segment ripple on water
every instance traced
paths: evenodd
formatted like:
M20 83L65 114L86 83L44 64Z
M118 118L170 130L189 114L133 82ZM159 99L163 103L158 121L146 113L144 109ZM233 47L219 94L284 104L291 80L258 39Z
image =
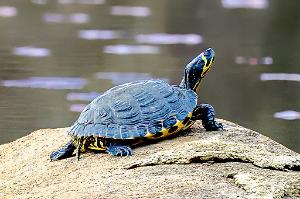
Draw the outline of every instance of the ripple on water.
M125 55L132 54L159 54L160 52L160 48L156 46L144 45L129 45L121 44L119 45L110 45L104 46L103 52L109 54Z
M146 80L153 79L153 77L148 73L144 73L126 72L100 72L96 73L96 78L99 79L105 79L112 80L113 85L119 85L130 82L140 80Z
M277 112L273 115L275 118L287 120L293 120L300 119L300 112L295 111L291 110L287 110L285 111Z
M87 84L87 80L77 77L31 77L26 79L12 80L4 80L0 82L2 86L7 87L31 88L35 88L54 89L81 89Z
M35 57L46 57L51 55L51 50L50 50L46 48L42 48L31 46L24 46L22 47L15 47L13 50L13 54L20 56Z
M291 73L262 73L260 76L260 80L263 81L295 81L300 82L300 74L294 73L295 74Z
M112 6L110 11L111 15L124 16L142 17L147 17L151 15L151 9L147 7L141 6L121 6L117 5L119 6Z
M257 65L272 65L273 63L273 58L269 56L259 58L255 57L250 57L238 56L236 57L235 58L235 62L236 64L240 64Z
M77 13L65 14L57 13L47 12L43 14L42 18L44 22L49 23L66 23L83 24L87 23L90 21L90 17L88 14L84 13Z
M87 105L88 104L72 104L73 105L70 105L69 109L71 110L69 111L76 112L82 112Z
M106 40L115 39L119 39L123 38L122 33L121 31L109 30L99 30L96 29L92 30L79 30L78 33L78 37L82 39L91 40Z
M48 0L31 0L32 3L42 5L46 4Z
M16 16L18 12L17 13L17 8L10 6L0 6L0 17L3 17L7 18Z
M58 3L61 4L76 4L91 5L100 5L105 3L105 0L58 0Z
M139 43L159 44L177 44L196 45L202 43L203 40L201 35L195 34L175 34L159 33L156 33L152 34L139 34L135 36L135 40Z
M266 9L268 6L268 0L222 0L222 5L224 8L233 9L240 8L257 9Z
M67 94L67 100L72 101L78 101L76 100L83 101L91 101L97 97L100 96L100 93L96 92L92 92L86 93L81 92L79 93L72 92Z
M57 0L57 3L63 5L75 4L90 5L100 5L105 3L105 0ZM47 0L31 0L32 3L37 4L43 5L47 3L49 1ZM51 2L50 0L49 2Z

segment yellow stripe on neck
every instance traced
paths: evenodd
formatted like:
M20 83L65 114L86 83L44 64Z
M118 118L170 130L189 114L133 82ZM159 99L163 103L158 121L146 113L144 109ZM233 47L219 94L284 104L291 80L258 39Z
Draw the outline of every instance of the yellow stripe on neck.
M211 67L210 67L212 63L212 59L209 64L207 58L203 55L202 54L202 58L205 63L205 64L202 71L201 76L202 79L208 71L209 71Z

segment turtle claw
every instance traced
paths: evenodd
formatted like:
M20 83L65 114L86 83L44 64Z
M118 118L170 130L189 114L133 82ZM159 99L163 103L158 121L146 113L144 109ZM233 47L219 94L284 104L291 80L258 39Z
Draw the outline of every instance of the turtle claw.
M223 130L223 126L222 123L220 123L216 122L215 118L215 114L214 109L210 104L201 104L197 106L196 106L195 110L194 108L192 119L195 120L202 120L202 123L204 127L207 131L214 131Z
M223 130L223 124L221 123L219 123L215 121L210 121L204 125L204 128L208 131L216 131Z
M106 151L109 154L113 156L131 156L132 154L132 149L128 146L124 145L114 144L115 145L110 145Z

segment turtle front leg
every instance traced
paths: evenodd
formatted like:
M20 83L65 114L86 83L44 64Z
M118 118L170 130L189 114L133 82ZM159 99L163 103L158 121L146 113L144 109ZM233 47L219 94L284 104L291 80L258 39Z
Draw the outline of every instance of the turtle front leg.
M213 131L222 130L223 128L223 127L222 123L219 123L215 121L215 115L214 108L209 104L199 104L201 105L197 105L193 112L191 120L202 120L202 124L207 131Z
M69 141L69 142L56 151L53 151L50 155L50 157L51 161L58 160L66 158L71 157L76 147L75 146L72 141Z
M111 155L116 156L128 156L132 155L132 150L129 146L125 145L118 144L116 143L117 144L112 144L107 148L106 152Z

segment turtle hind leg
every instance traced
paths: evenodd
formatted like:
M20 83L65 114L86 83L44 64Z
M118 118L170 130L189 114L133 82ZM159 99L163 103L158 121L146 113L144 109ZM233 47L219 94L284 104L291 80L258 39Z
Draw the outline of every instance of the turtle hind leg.
M75 146L72 141L69 141L69 142L56 151L53 151L50 155L50 157L51 161L64 159L65 158L71 157L75 149Z
M80 137L79 142L76 148L76 155L78 162L80 159L80 154L82 149L83 143L83 138L81 138Z
M107 148L106 152L111 155L116 156L128 156L132 155L132 150L129 146L125 145L117 144L112 144Z
M215 115L214 108L209 104L201 104L197 106L196 107L193 112L192 119L193 120L202 120L202 124L207 131L213 131L222 130L223 128L223 127L222 123L219 123L215 121Z

